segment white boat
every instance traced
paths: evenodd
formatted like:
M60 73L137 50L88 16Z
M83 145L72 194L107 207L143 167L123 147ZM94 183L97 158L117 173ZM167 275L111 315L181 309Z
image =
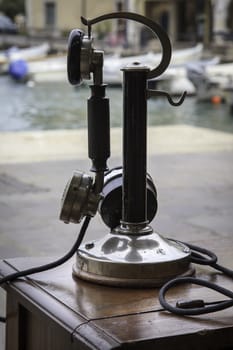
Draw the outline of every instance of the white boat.
M196 66L207 67L205 68L213 67L221 60L217 56L207 60L189 61L182 65L174 65L168 68L157 80L157 89L168 91L172 95L182 95L183 92L186 91L187 95L194 95L197 93L196 88L197 88L193 81L189 78L188 71L188 67L191 67L192 65Z
M205 72L206 76L214 80L219 83L220 87L223 88L231 83L233 83L233 63L227 63L223 64L220 64L212 66L208 66L205 68Z
M56 56L50 57L36 61L28 63L28 71L29 79L34 81L35 82L47 82L66 81L67 79L67 58L64 54L60 56Z
M20 49L16 47L12 47L12 48L6 51L6 57L7 61L14 61L19 59L23 59L24 60L29 61L41 58L47 56L48 52L49 52L50 48L49 44L46 42L40 45L26 48Z
M161 54L156 54L149 52L148 54L135 56L123 57L116 55L109 56L105 57L104 64L104 79L105 83L112 85L122 84L122 74L121 69L127 65L134 62L139 62L144 65L146 65L150 68L154 68L160 63L161 59ZM178 66L183 66L191 61L196 61L200 60L203 50L203 45L198 43L195 47L179 50L174 50L172 54L171 62L169 67Z
M188 67L188 76L195 86L197 91L197 97L199 101L211 101L213 97L218 96L222 100L226 100L226 91L229 90L229 86L233 86L233 63L225 63L227 64L206 65L204 66L200 64L190 65Z
M185 66L181 66L175 67L176 66L169 68L161 75L161 76L156 79L152 80L149 81L149 86L158 90L163 90L167 92L171 95L176 95L181 96L185 90L187 94L191 96L196 94L196 89L194 85L190 80L187 75L187 71Z
M11 47L10 49L3 51L0 52L0 64L6 64L10 61L16 60L19 59L23 59L29 61L41 58L47 56L48 52L49 52L50 48L49 44L46 42L36 46L20 49L22 48L15 47Z
M104 59L104 63L103 76L104 82L110 85L122 85L122 75L121 68L131 63L136 61L149 66L150 68L154 67L159 64L161 58L161 54L155 54L151 52L150 53L142 55L126 57L122 57L116 54L114 55L106 55ZM33 62L28 62L28 73L31 80L32 78L35 82L50 81L66 81L66 58L64 55L63 57L45 58L47 59L40 60ZM172 55L171 64L174 65L179 65L187 63L190 59L195 60L200 59L202 53L203 47L201 44L194 46L196 47L180 50L174 50ZM175 73L172 73L172 77L174 77ZM182 78L184 81L184 72Z
M6 73L8 70L10 64L19 60L24 60L25 62L29 62L33 60L37 60L41 58L46 57L50 49L50 45L46 42L39 45L22 49L17 47L13 47L5 51L1 51L0 54L0 73Z

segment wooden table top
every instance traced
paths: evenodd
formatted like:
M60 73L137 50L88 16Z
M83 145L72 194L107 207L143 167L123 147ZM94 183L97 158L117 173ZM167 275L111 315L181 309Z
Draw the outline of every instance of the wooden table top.
M175 345L177 349L233 349L233 308L207 315L187 317L173 315L163 310L158 300L158 289L154 288L146 289L128 289L102 286L72 278L72 266L74 259L70 261L56 269L33 275L29 278L24 278L5 286L6 290L13 290L35 308L39 308L41 312L46 314L69 329L73 337L77 336L88 340L95 348L103 350L120 347L134 349L172 349ZM224 297L200 286L189 286L185 285L177 287L168 294L168 300L174 302L179 299L203 299L210 301L224 299ZM43 258L19 258L3 261L0 265L0 275L6 275L16 270L22 270L29 267L41 265L52 260ZM221 241L211 241L210 248L215 247L215 253L220 256L219 263L232 268L233 258L232 254L233 238L226 238ZM198 267L196 275L200 277L230 289L232 289L232 280L207 267Z

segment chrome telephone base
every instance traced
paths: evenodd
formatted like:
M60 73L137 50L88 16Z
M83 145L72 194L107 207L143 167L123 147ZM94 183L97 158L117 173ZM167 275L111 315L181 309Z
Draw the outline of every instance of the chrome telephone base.
M81 246L76 255L76 262L73 268L73 273L76 277L99 284L120 287L138 288L149 287L159 287L169 280L178 276L186 276L194 274L194 269L190 263L190 251L188 247L173 240L169 240L152 231L151 233L140 235L130 235L111 233L108 234L100 240L87 243Z

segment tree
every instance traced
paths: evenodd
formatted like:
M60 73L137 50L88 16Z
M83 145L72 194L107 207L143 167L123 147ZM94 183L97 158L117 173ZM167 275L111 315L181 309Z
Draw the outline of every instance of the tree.
M17 14L25 14L25 0L0 0L0 12L2 12L13 20Z

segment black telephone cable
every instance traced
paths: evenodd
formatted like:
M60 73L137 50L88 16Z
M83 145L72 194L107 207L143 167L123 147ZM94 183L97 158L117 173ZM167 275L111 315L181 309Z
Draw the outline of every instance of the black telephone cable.
M0 286L5 283L10 282L20 277L22 277L49 270L59 266L61 265L70 259L75 253L78 249L80 245L81 244L87 229L91 218L90 216L86 216L82 225L78 236L74 244L68 253L67 253L62 257L55 261L44 265L16 272L8 275L0 279ZM0 317L0 322L6 322L6 318L4 317Z
M163 285L159 292L159 299L160 303L164 309L178 315L198 315L210 313L215 312L229 308L233 306L233 292L229 290L211 282L199 278L193 277L178 277L169 281ZM175 307L167 302L165 297L167 292L172 288L177 286L181 284L188 284L186 283L200 285L216 291L230 298L231 299L226 300L222 300L213 302L206 302L203 300L193 300L187 301L177 302ZM206 249L191 244L183 243L191 249L191 262L201 265L207 265L233 279L233 270L230 269L218 264L217 261L217 256L212 252Z

